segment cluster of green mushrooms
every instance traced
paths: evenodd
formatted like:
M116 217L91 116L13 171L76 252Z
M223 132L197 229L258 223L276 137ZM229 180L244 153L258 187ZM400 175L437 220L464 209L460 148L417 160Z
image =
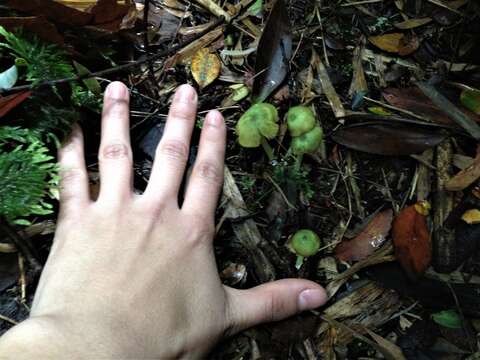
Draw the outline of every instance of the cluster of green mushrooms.
M278 116L277 110L273 105L266 103L258 103L251 106L240 118L237 124L236 129L239 143L242 147L251 148L262 146L270 161L274 159L274 152L268 142L276 137L279 131ZM290 135L292 139L288 153L292 154L295 159L295 169L300 169L304 154L313 154L323 149L323 132L312 110L306 106L301 105L290 108L287 114L287 124ZM296 254L296 268L300 269L303 264L305 258L315 255L320 249L321 243L317 234L311 230L307 229L303 229L298 231L290 237L287 245L290 251Z

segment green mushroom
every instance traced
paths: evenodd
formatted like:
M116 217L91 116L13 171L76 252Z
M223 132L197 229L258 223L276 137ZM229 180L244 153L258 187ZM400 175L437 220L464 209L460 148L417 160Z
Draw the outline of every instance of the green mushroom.
M305 106L296 106L291 108L290 108L287 114L287 123L289 131L292 137L297 137L311 130L315 127L316 123L316 119L311 109Z
M319 251L321 244L320 239L316 233L311 230L307 229L303 229L298 231L291 237L289 241L288 246L291 251L297 255L295 267L298 269L302 266L305 257L309 257L315 255Z
M295 165L295 169L299 170L303 159L303 155L307 153L314 153L323 146L323 130L318 124L312 110L305 106L297 106L290 108L287 114L287 123L290 134L292 137L291 150L296 157Z
M251 106L240 118L236 126L236 130L238 137L239 144L244 147L249 148L254 148L262 145L270 161L274 159L273 150L268 143L267 140L273 139L277 135L279 130L277 109L273 105L266 103L259 103Z

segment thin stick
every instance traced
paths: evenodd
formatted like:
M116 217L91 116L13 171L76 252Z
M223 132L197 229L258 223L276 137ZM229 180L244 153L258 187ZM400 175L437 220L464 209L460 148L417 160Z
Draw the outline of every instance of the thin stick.
M39 88L46 86L53 86L58 84L81 80L97 77L101 77L133 68L145 63L156 60L176 52L186 46L197 40L224 22L224 18L218 18L213 24L200 33L189 39L158 53L130 63L118 66L95 72L87 73L81 76L79 75L66 78L44 81L34 85L33 84L29 85L16 86L8 90L0 90L0 94L8 93Z
M0 320L2 320L9 323L13 325L17 325L18 323L18 322L6 316L0 314Z

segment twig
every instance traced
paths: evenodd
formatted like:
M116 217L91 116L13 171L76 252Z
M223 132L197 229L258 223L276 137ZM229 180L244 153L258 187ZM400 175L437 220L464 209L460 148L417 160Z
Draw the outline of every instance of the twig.
M144 50L148 57L149 54L150 48L150 46L148 36L148 30L149 26L148 19L150 7L150 0L145 0L144 7L143 25L144 29L144 33L143 40ZM158 91L159 89L158 84L155 78L155 72L153 64L154 64L152 60L151 60L147 62L148 68L148 74L149 78L152 83L152 84L157 90Z
M2 320L9 323L13 325L17 325L18 323L18 322L6 316L0 314L0 320Z
M32 89L48 86L53 86L58 84L81 80L97 77L101 77L133 68L145 63L151 62L176 52L200 38L225 21L225 18L218 18L208 28L191 38L156 54L140 59L130 63L110 68L95 72L88 73L81 76L79 75L66 78L44 81L37 84L23 85L14 87L8 90L0 90L0 94L8 93Z
M4 218L0 218L0 228L9 238L14 244L19 251L26 259L29 263L34 271L37 272L41 270L42 266L39 261L36 255L35 250L31 244L28 239L24 238L17 233L7 222Z

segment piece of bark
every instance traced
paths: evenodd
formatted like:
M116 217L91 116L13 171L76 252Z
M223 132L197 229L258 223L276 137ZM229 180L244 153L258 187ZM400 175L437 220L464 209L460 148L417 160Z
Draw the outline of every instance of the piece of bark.
M254 220L247 218L249 214L246 209L246 205L231 173L225 165L223 195L227 202L225 206L225 212L228 218L238 219L239 218L246 218L244 221L232 223L233 231L240 242L247 251L250 256L253 267L254 277L261 283L274 280L276 276L274 268L262 249L267 244L261 235Z
M451 272L459 265L456 254L456 244L454 231L443 224L454 207L454 194L446 190L445 186L449 179L452 173L452 146L451 141L447 139L437 147L436 160L436 166L437 170L436 179L436 191L433 198L433 241L432 245L433 251L432 263L435 270L440 273Z
M430 168L423 163L419 162L417 171L418 177L416 192L417 192L417 201L427 200L431 192L431 177L432 173ZM426 163L431 164L433 161L433 149L428 149L422 154L422 158Z

